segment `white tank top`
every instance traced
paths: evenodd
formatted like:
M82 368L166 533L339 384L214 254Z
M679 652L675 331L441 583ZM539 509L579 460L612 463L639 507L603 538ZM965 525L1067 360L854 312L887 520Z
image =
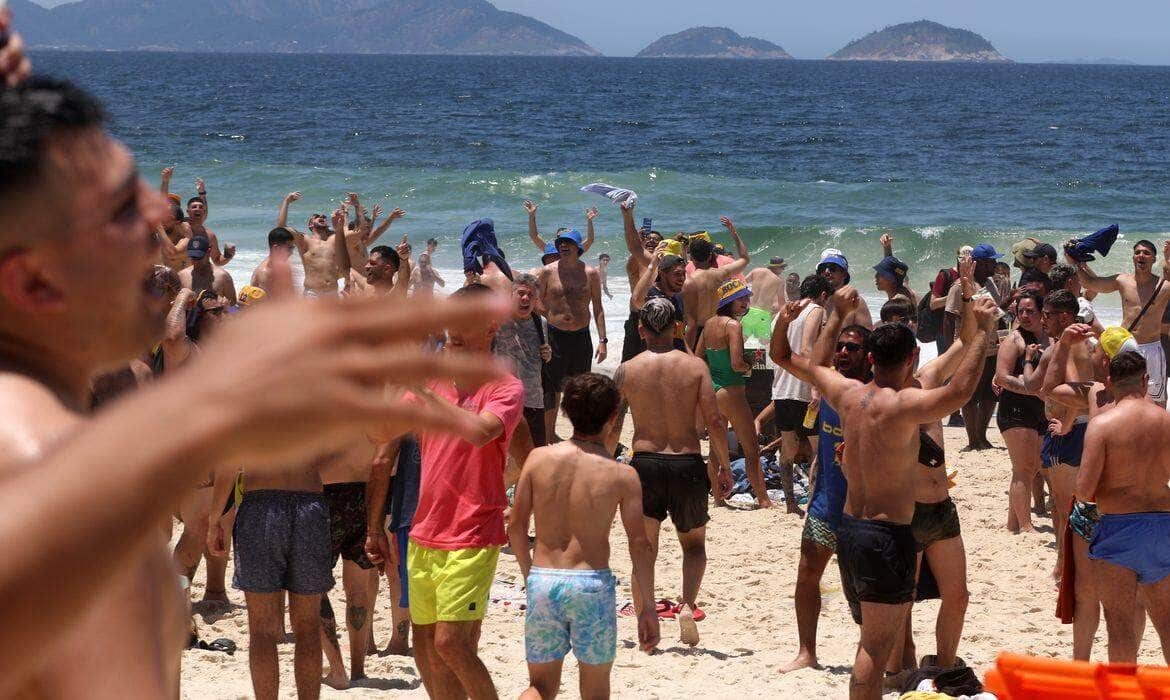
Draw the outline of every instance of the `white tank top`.
M772 400L796 400L806 402L811 401L811 385L799 379L781 368L777 367L774 374ZM787 337L792 352L798 354L807 354L802 345L804 329L808 317L817 306L810 303L790 325L787 330ZM773 321L773 333L777 322Z

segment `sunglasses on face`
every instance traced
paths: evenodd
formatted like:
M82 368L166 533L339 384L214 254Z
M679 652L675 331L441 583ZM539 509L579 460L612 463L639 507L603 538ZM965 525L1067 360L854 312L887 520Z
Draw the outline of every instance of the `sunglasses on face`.
M838 342L836 346L836 351L840 353L843 349L851 353L855 353L860 351L864 348L861 344L853 342Z

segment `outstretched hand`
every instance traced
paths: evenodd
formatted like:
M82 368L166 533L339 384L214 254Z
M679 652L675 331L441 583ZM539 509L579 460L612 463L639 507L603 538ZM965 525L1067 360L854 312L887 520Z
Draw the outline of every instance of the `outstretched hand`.
M530 216L535 216L538 206L531 200L524 200L522 205L527 212Z
M620 209L624 212L633 212L636 206L636 200L628 199L622 202L619 202Z
M412 247L408 241L408 235L404 233L400 243L396 245L396 251L401 259L409 261L412 253Z
M736 235L736 229L734 223L730 218L726 216L722 216L720 219L721 224L726 228L727 228L731 235Z
M598 214L598 209L595 207L591 207L584 210L588 221L592 222L596 218Z
M14 87L24 81L31 75L32 69L31 63L24 52L24 44L22 36L16 32L11 32L12 19L10 9L4 7L0 12L0 32L9 32L7 42L0 50L0 75L3 75L5 84L10 87Z
M291 192L286 195L285 200L286 202L291 203L301 199L302 195L300 192Z

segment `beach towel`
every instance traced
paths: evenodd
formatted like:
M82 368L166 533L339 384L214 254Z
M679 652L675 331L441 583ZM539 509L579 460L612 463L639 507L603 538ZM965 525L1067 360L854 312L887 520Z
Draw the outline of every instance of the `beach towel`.
M493 262L511 280L513 276L510 268L504 257L504 253L499 249L492 219L482 219L471 222L464 230L462 236L462 242L463 266L464 272L473 272L481 275L483 271L483 262Z
M637 194L632 190L615 187L604 183L592 183L581 188L580 191L588 193L594 193L609 198L615 203L621 204L628 201L632 203L637 201Z
M1095 259L1093 253L1097 253L1104 257L1108 255L1119 234L1119 228L1117 224L1113 224L1081 239L1074 239L1064 246L1064 250L1075 260L1079 262L1089 262Z

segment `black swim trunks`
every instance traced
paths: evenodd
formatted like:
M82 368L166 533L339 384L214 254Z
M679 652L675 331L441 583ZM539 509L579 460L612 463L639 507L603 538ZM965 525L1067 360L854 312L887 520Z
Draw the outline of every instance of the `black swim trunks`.
M324 485L324 497L329 509L331 541L331 560L334 566L339 557L355 563L363 569L372 569L373 565L366 556L364 547L367 533L366 482L350 482L328 484Z
M843 589L855 621L861 624L861 602L895 605L912 602L915 594L915 578L917 559L917 546L911 526L884 521L864 520L844 515L837 532L837 555Z
M631 359L641 353L645 348L638 332L639 322L637 313L631 312L630 316L624 324L624 334L621 360L623 363Z
M706 464L701 455L695 454L676 455L638 452L633 455L630 465L638 472L642 486L644 515L663 522L669 514L678 532L686 532L705 525L709 521L708 498L710 487Z
M562 331L550 325L548 329L548 341L552 351L552 360L546 364L549 378L555 391L561 391L566 380L574 376L590 372L592 368L593 352L592 338L588 327L575 331Z
M943 501L932 503L925 503L917 502L911 527L920 552L937 542L959 537L961 533L957 509L949 497Z
M283 590L300 595L326 594L334 585L330 553L330 520L323 494L275 490L246 491L238 511L233 529L235 570L233 580L233 587L251 593L274 593Z
M775 425L780 432L794 432L800 437L808 437L817 434L818 430L805 428L804 423L808 408L809 402L792 399L779 399L773 401L775 410L774 417Z
M984 404L989 403L994 404L997 399L993 386L993 381L996 369L997 358L995 354L985 359L985 365L975 390L966 405L970 406L982 403Z
M1048 427L1048 421L1045 415L1043 400L1035 397L1017 394L1004 390L1001 394L996 417L998 427L1001 433L1011 429L1020 428L1026 428L1034 430L1041 436L1046 434Z

